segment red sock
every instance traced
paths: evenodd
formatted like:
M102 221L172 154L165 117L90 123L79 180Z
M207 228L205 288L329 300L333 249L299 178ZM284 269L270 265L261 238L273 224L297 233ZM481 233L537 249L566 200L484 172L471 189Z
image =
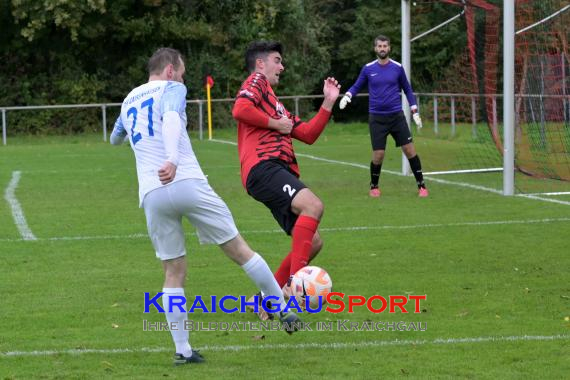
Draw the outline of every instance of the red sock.
M291 259L289 275L293 275L300 269L308 265L311 253L313 237L319 225L319 221L309 216L302 215L298 217L292 232L292 244Z
M283 260L278 269L275 273L275 278L278 284L282 289L285 284L286 284L290 276L290 270L291 258L292 254L290 252Z

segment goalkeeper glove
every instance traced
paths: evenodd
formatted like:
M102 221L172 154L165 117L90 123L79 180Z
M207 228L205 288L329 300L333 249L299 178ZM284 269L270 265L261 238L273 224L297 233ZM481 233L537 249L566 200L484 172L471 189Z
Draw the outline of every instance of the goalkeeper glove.
M347 105L347 104L351 102L351 94L347 92L342 98L340 101L339 106L339 107L341 110L345 108Z
M419 131L422 127L423 127L421 118L419 114L417 112L413 114L413 119Z

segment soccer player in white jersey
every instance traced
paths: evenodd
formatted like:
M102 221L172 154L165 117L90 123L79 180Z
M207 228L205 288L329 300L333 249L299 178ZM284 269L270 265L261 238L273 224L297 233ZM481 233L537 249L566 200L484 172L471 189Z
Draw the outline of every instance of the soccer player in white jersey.
M155 52L148 62L149 81L131 91L122 103L121 113L115 124L111 137L111 144L121 145L127 135L135 155L139 187L139 202L146 215L148 232L157 256L162 262L165 275L163 293L163 305L167 321L180 327L170 332L176 348L174 364L199 363L204 361L203 357L190 347L188 331L183 328L188 315L177 307L170 308L170 298L184 296L184 285L187 266L182 217L186 217L196 228L200 242L217 244L231 260L239 264L265 296L275 296L279 300L272 303L274 307L279 305L281 311L285 306L282 291L264 259L252 250L238 232L228 207L209 185L194 154L186 128L186 88L183 82L185 67L181 54L176 50L169 48L161 48ZM279 319L289 327L300 321L295 314L279 312Z

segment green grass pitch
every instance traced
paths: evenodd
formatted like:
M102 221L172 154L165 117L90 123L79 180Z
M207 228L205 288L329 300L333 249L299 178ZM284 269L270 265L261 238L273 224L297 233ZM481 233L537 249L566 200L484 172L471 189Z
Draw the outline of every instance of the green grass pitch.
M399 378L566 378L570 372L570 304L569 257L570 205L518 197L508 197L464 185L496 186L498 179L489 175L456 176L443 182L426 179L431 197L418 199L413 178L391 174L400 171L401 154L390 142L381 180L382 198L370 199L367 194L370 151L366 125L330 125L315 146L295 144L304 182L325 202L325 213L320 228L326 246L313 263L326 269L334 281L334 290L357 296L427 294L420 313L373 314L364 308L339 314L321 313L304 317L309 322L419 322L427 324L426 331L314 331L290 335L277 331L203 331L191 333L191 344L205 355L207 364L172 368L173 346L168 332L143 331L143 321L163 321L165 317L155 312L143 313L144 292L156 293L162 289L163 274L146 233L144 214L138 205L134 156L128 146L113 147L94 136L9 138L7 146L0 146L0 188L7 189L14 171L22 172L15 194L36 241L22 241L7 200L0 201L0 379L110 378L167 379L190 378L342 378L346 379ZM240 182L237 148L233 145L193 139L193 146L211 185L228 204L244 237L275 269L291 244L289 238L281 232L267 209L246 194ZM186 224L189 267L186 295L251 295L255 289L243 272L215 246L199 246L191 226ZM423 160L445 160L445 146L419 136L415 144ZM254 314L196 314L190 318L203 322L257 322ZM216 131L216 138L235 142L234 131Z

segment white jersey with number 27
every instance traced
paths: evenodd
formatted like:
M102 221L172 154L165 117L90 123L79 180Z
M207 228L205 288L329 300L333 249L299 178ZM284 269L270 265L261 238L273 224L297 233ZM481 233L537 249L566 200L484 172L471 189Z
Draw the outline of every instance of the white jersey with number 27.
M163 133L162 114L171 111L177 112L181 120L182 130L178 146L179 159L175 178L171 183L190 178L206 179L194 154L186 128L187 121L186 114L186 88L184 84L173 81L151 81L132 90L125 99L122 104L120 117L116 121L111 138L123 138L128 135L130 143L135 155L139 187L139 200L142 207L145 195L151 191L166 185L162 185L159 179L158 171L166 161L167 157L163 140Z

